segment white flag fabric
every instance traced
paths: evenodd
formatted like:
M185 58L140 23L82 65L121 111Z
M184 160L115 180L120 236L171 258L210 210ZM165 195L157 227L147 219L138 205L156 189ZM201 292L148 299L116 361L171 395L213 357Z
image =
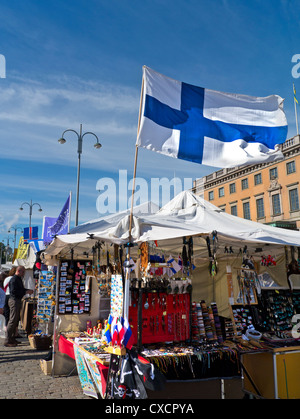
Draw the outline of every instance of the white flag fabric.
M278 146L287 139L287 122L283 107L283 100L278 94L265 97L256 97L238 94L224 93L199 87L172 79L144 66L143 71L143 96L140 125L137 141L137 146L161 153L172 157L186 160L210 166L227 168L241 165L275 161L284 157Z

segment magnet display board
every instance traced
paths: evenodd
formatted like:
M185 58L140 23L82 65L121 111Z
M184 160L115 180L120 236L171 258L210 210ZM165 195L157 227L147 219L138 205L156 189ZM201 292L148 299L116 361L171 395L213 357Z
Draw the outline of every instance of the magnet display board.
M91 307L91 295L90 278L86 278L89 276L87 272L91 267L91 261L79 261L62 261L61 265L59 281L58 302L58 314L83 314L90 313Z

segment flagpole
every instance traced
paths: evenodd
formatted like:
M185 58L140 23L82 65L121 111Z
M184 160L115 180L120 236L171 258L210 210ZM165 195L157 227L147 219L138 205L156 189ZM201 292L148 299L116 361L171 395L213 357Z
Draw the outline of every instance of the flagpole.
M132 189L131 204L130 216L129 229L129 239L131 242L131 235L133 216L133 204L135 187L136 173L137 166L138 150L138 146L136 143L135 156L134 164L133 183ZM137 137L138 139L139 129L140 131L141 111L143 99L144 83L144 77L143 75L141 90L140 100L139 113L138 120Z
M126 262L125 261L126 271L125 284L123 304L123 312L124 318L128 318L129 310L129 289L130 267L130 246L132 237L131 234L132 230L133 212L133 203L135 187L136 173L137 166L138 150L138 146L136 143L134 164L133 183L132 189L131 204L129 224L129 241L127 249ZM138 120L137 135L137 140L140 129L141 111L143 98L144 84L144 77L143 75L142 82L140 99L139 112Z
M294 84L293 82L293 86L294 100L295 113L296 125L297 131L297 135L299 135L298 122L297 112L297 108L296 103L298 103L298 102L295 95L296 93Z
M129 222L129 241L131 241L131 235L133 216L133 209L134 195L135 187L136 173L137 165L138 151L138 147L136 144L135 153L134 167L133 180L132 192L131 201L130 219Z

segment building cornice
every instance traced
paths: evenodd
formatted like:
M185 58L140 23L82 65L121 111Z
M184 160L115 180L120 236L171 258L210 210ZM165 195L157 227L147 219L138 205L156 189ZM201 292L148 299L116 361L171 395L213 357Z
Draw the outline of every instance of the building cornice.
M208 175L194 181L194 187L193 189L197 191L197 183L201 184L202 188L206 189L210 189L215 187L224 183L228 183L232 180L233 181L236 179L261 170L261 169L275 165L284 161L294 156L300 155L300 136L298 135L290 139L286 140L286 142L279 146L284 156L284 158L275 162L265 163L261 163L253 165L243 166L237 166L233 168L222 169L214 172Z

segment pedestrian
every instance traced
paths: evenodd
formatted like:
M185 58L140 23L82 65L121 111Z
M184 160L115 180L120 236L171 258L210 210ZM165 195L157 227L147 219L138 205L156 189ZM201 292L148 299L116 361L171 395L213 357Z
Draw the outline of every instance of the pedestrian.
M6 338L3 346L12 347L17 346L17 342L15 338L16 332L17 327L20 319L21 303L22 299L25 294L33 294L33 290L25 289L23 284L23 280L25 273L25 268L26 267L22 266L17 267L15 275L11 279L9 283L10 292L10 296L8 302L10 312L8 324L7 323Z
M4 285L3 287L6 294L5 304L4 306L4 310L3 314L5 318L5 325L7 328L7 326L9 319L9 307L8 303L10 292L9 287L9 283L11 279L16 272L17 267L12 267L4 281Z
M3 287L4 280L7 275L2 273L1 272L0 279L0 313L2 316L4 311L5 299L6 295L4 290Z

